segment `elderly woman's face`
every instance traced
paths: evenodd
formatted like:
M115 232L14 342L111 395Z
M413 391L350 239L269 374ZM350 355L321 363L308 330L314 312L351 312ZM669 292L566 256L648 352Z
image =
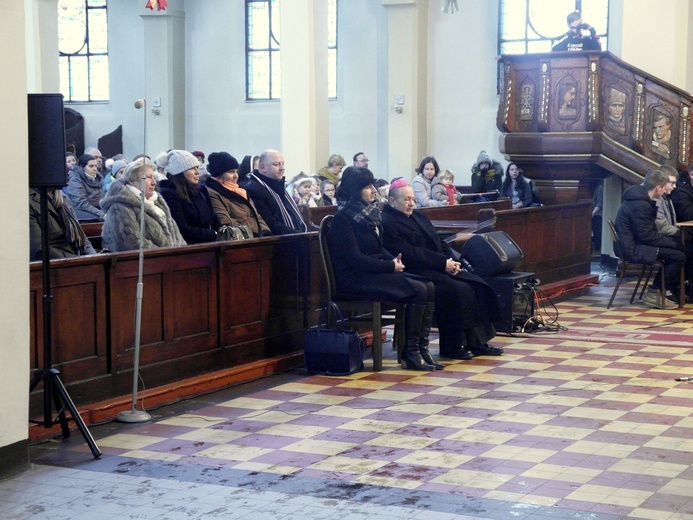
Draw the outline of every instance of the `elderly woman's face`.
M145 181L145 185L144 190L145 198L148 199L154 194L156 187L156 175L152 168L146 167L144 171ZM138 189L142 189L141 182L141 177L137 178L129 183Z

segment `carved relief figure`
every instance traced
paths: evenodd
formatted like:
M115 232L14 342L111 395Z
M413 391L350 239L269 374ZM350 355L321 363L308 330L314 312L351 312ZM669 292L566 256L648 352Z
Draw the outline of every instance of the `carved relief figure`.
M534 84L524 84L521 91L520 110L520 120L534 120Z
M577 117L577 109L575 101L577 94L576 84L562 84L559 89L559 96L558 100L559 104L558 117L563 118L573 119Z
M625 108L626 100L627 98L625 93L613 88L609 88L608 107L608 114L606 122L607 129L611 131L622 135L626 135Z
M670 158L671 125L671 117L661 111L655 110L653 112L653 128L651 148L656 153L666 158Z

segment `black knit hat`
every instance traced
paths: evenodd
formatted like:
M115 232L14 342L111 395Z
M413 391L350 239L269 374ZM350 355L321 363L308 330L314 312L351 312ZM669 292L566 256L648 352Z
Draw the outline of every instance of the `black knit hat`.
M368 168L362 167L348 167L343 171L338 190L338 196L340 200L357 199L361 199L361 191L365 188L373 184L375 179L373 174Z
M213 152L208 157L208 161L207 170L211 176L218 177L229 171L239 169L239 165L237 160L227 152Z

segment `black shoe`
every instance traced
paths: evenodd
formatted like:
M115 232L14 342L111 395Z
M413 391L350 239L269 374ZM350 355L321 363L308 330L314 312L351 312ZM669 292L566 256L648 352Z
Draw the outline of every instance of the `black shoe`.
M470 351L464 348L460 347L453 351L449 352L441 350L440 356L452 359L465 360L473 359L474 355Z
M440 370L444 369L445 365L441 363L436 362L432 356L428 348L420 348L420 353L423 361L429 365L433 366L436 370Z
M500 356L504 354L504 350L500 347L491 346L487 343L469 348L470 351L476 356Z

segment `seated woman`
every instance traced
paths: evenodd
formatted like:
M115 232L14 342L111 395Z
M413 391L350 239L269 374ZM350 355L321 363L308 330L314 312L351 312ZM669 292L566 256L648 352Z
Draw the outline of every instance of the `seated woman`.
M511 162L507 166L504 180L500 192L500 197L507 197L511 199L513 209L528 207L532 206L532 189L527 179L522 175L522 171L516 164Z
M185 150L170 150L167 155L167 162L165 166L169 179L159 182L160 192L170 208L171 215L176 222L185 241L189 244L212 242L216 240L218 226L207 190L204 186L199 186L199 162L197 158Z
M498 298L494 290L480 278L462 270L460 262L454 260L452 251L446 243L440 240L434 227L424 212L415 210L414 192L404 179L397 179L392 182L387 205L383 209L383 242L386 249L392 254L400 255L406 267L405 271L431 279L435 286L435 315L440 335L440 355L455 359L469 359L475 355L502 355L504 349L487 344L496 334L492 322L500 317Z
M427 348L433 313L434 288L431 282L403 274L404 267L399 256L395 258L383 248L381 217L381 212L375 200L374 176L369 169L360 167L350 167L344 171L338 192L339 198L344 204L335 214L328 237L329 249L338 291L371 299L406 303L405 320L405 348L402 355L403 366L418 370L442 369L443 365L436 363L430 355Z
M48 215L47 230L49 258L67 258L97 253L86 236L77 219L69 199L58 189L48 189L47 194L47 203ZM42 260L42 235L40 193L36 189L30 188L29 193L30 241L30 261Z
M103 220L104 213L99 206L99 201L103 196L102 177L98 170L98 162L93 156L86 154L79 157L77 164L69 173L67 186L64 190L70 199L75 210L78 220Z
M181 235L165 201L156 191L156 166L149 160L139 159L128 164L121 178L114 180L110 185L107 196L100 202L106 213L106 217L102 229L102 244L104 248L113 251L123 251L139 249L140 235L141 177L145 175L145 220L143 240L143 249L149 249L185 245L185 241Z
M428 156L423 158L417 171L418 173L412 182L411 186L414 190L416 207L431 207L448 205L447 200L440 201L431 197L431 192L433 179L439 174L440 168L435 158L431 156Z
M252 201L248 196L246 190L237 186L239 165L236 159L226 152L214 152L209 155L207 170L210 176L206 181L206 185L213 209L220 224L228 226L246 225L250 227L255 237L262 236L268 236L272 234L269 228L257 211Z
M327 166L320 169L317 174L320 180L329 180L336 184L339 182L341 172L346 165L344 158L338 154L333 154L329 157Z
M454 175L451 171L446 169L435 177L432 182L431 197L436 200L443 202L447 202L448 205L454 205L462 203L462 195L459 193L454 185Z

